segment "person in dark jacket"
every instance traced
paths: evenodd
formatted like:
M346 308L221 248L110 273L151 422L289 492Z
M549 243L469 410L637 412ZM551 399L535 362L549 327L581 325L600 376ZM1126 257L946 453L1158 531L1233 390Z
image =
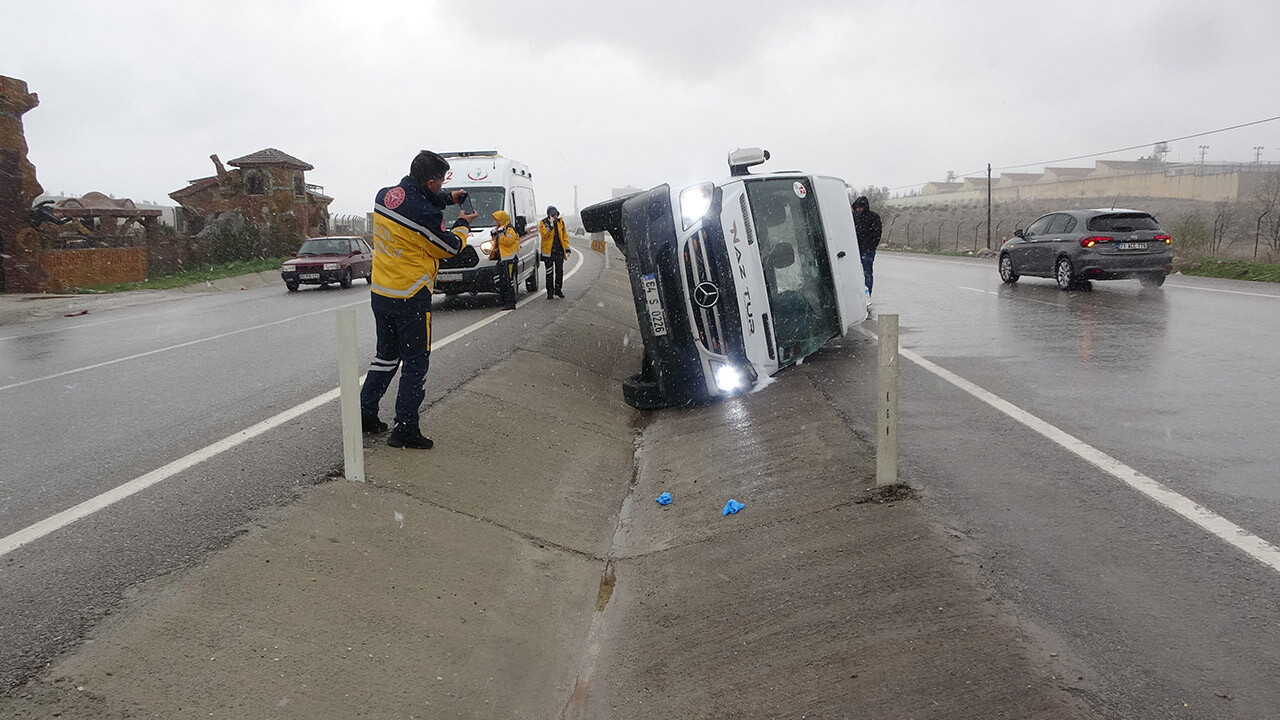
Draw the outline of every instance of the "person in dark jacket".
M881 240L882 226L880 215L870 209L868 198L864 196L860 196L853 202L852 207L853 216L866 288L865 292L869 299L872 292L873 284L873 267L876 251Z
M399 369L400 383L396 396L394 425L386 443L395 448L430 449L434 442L419 431L419 412L425 394L424 383L429 364L431 335L431 297L440 260L455 256L466 247L470 224L476 213L460 213L451 230L446 226L442 211L448 204L460 205L466 194L463 190L442 191L449 163L437 153L423 150L411 163L410 173L394 186L379 190L375 199L371 305L376 328L376 351L361 391L362 430L367 433L384 432L388 426L378 418L379 404Z
M564 221L560 217L558 210L553 206L548 206L547 215L539 224L541 245L540 252L546 267L546 287L548 300L558 297L565 298L562 291L564 258L570 253L569 243Z

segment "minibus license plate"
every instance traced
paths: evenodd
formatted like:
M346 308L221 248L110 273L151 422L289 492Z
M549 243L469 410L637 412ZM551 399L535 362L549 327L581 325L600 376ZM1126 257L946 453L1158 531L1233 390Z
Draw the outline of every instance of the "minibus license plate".
M667 335L667 330L665 315L658 293L656 274L649 274L642 277L647 309L654 335L658 336Z

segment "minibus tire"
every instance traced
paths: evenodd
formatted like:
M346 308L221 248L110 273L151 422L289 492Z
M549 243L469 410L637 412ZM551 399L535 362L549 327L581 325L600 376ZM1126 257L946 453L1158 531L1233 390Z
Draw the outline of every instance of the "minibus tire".
M670 405L663 396L656 382L642 380L642 375L638 373L623 381L623 389L624 401L629 405L640 410L660 409Z

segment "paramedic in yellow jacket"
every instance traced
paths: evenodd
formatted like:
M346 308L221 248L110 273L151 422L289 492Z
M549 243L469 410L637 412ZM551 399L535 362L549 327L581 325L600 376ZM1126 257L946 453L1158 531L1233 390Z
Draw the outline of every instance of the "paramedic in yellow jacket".
M518 254L521 238L510 225L511 220L509 214L501 209L492 213L496 226L491 232L491 241L490 259L498 260L495 282L505 310L514 310L516 306L516 281L518 261Z
M462 203L465 191L441 191L450 163L435 152L422 151L413 159L409 173L398 185L382 189L376 194L374 218L374 253L371 284L371 303L376 325L376 353L361 391L362 424L364 432L382 432L388 428L378 417L379 404L399 368L401 376L396 398L394 426L387 440L389 446L429 450L434 443L420 432L419 412L424 396L424 384L429 362L431 335L431 298L440 260L459 254L466 245L470 224L476 213L460 213L450 230L446 225L443 212L447 205Z
M555 206L548 206L547 215L539 224L539 231L541 239L541 255L546 267L546 286L548 299L565 297L562 291L564 258L570 253L568 236L565 224Z

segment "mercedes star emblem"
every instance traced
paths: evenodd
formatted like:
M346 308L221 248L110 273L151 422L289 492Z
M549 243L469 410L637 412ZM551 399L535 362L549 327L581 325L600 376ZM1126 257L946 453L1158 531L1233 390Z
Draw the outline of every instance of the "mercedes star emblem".
M705 308L711 308L717 303L719 295L719 290L713 283L707 282L701 282L694 290L693 295L695 303L700 307Z

